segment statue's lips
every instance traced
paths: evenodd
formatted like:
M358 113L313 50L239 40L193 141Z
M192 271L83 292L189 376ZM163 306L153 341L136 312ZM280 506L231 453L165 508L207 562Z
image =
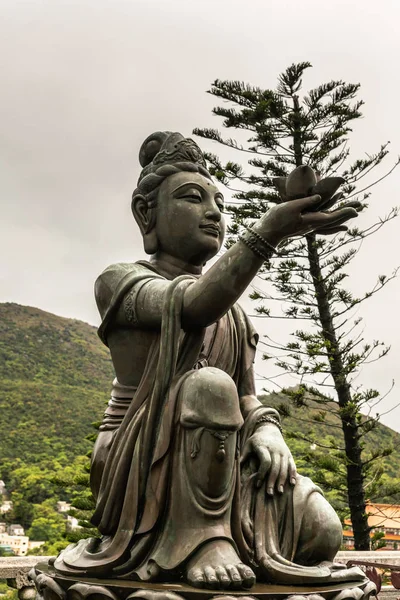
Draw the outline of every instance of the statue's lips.
M206 225L201 225L200 228L201 229L215 237L219 237L220 233L220 228L218 225L208 224Z

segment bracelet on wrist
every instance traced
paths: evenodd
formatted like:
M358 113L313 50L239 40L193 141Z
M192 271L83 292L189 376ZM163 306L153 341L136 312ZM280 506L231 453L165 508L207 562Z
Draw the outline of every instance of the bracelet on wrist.
M248 228L247 231L249 232L258 239L258 241L268 248L271 252L276 253L277 251L276 247L271 244L256 231L252 229Z
M263 415L257 419L255 424L256 426L265 423L270 423L276 426L280 431L282 434L282 428L278 420L278 419L268 415Z
M245 233L239 236L239 240L249 247L253 252L255 254L262 258L265 261L269 261L272 256L277 250L259 234L251 229L247 229Z

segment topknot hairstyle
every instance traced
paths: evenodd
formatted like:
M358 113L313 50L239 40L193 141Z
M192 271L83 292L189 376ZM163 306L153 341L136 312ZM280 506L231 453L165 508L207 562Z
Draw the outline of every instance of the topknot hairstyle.
M206 167L206 163L201 150L194 140L183 137L180 133L166 132L156 132L147 137L140 148L139 161L143 169L138 180L137 186L132 195L132 203L136 195L142 195L146 200L149 209L156 206L158 189L164 179L173 174L184 171L197 172L211 180L211 176Z

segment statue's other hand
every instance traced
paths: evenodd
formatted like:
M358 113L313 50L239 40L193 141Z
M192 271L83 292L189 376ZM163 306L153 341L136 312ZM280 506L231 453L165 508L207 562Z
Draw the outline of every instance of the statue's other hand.
M350 219L358 216L358 204L348 202L348 205L329 212L315 212L315 208L322 199L318 194L310 197L290 201L275 206L268 211L262 218L253 225L253 230L260 234L270 243L275 246L284 240L293 237L305 235L312 232L319 233L320 230L323 235L331 233L336 233L347 229L344 223Z
M259 427L253 435L248 440L245 445L241 459L242 464L249 459L251 455L255 455L259 462L256 480L256 486L260 487L265 480L266 483L267 493L272 496L276 490L279 493L283 493L285 484L288 480L294 486L296 482L296 469L294 461L290 451L285 442L278 428L272 424L266 424Z

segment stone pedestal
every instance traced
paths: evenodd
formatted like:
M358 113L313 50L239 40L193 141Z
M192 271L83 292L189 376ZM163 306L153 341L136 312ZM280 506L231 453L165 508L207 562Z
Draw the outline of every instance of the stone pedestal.
M367 600L376 594L376 588L374 583L367 579L360 583L346 583L327 586L289 586L262 584L257 584L249 590L230 590L226 591L199 589L190 586L177 583L149 583L109 579L83 578L79 581L73 577L61 576L54 571L48 564L43 563L32 569L29 575L34 582L37 590L37 600L237 600Z

